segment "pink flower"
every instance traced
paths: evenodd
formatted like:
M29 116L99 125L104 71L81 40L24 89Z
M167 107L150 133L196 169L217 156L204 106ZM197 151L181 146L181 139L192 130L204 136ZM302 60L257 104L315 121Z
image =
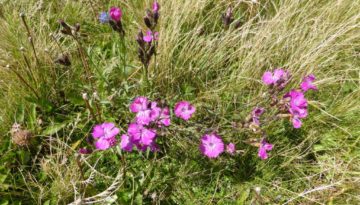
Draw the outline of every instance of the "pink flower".
M297 129L301 127L302 123L300 119L307 117L308 112L307 111L307 104L308 106L307 100L304 95L305 94L300 91L294 90L289 91L284 97L290 99L289 106L289 112L291 115L291 121L293 125L293 127Z
M116 7L111 7L109 11L109 12L111 19L117 22L121 20L122 14L122 12L120 8Z
M272 85L276 83L282 78L285 73L285 71L281 69L277 69L273 72L275 73L269 72L271 71L267 71L263 74L262 81L267 85Z
M154 40L157 41L159 37L159 33L158 32L152 33L152 31L148 30L146 33L146 34L143 38L144 41L150 43Z
M143 110L145 111L141 111L136 114L136 122L139 124L145 125L149 125L152 120L151 119L151 110Z
M96 149L100 150L104 150L108 149L116 144L116 142L117 142L115 137L111 138L107 138L109 139L104 138L101 138L95 142L95 145Z
M105 122L105 123L97 125L93 128L93 130L92 134L94 139L102 138L109 139L114 137L120 132L119 128L115 127L115 125L116 124L112 123Z
M275 72L266 71L263 75L262 78L263 83L267 85L273 85L278 87L279 88L283 89L286 85L288 82L290 78L290 75L288 71L284 71L283 69L277 69L273 71Z
M233 143L229 143L226 147L226 152L232 155L235 153L235 144Z
M128 128L128 133L132 138L133 143L147 146L151 145L154 141L156 137L156 130L146 128L142 125L134 123L131 123Z
M121 141L120 146L122 150L130 152L133 150L133 145L132 138L130 136L123 134L121 137Z
M201 143L199 147L202 154L210 158L215 158L219 156L220 154L224 152L224 144L220 136L219 136L215 133L211 134L205 134L201 139Z
M153 6L153 12L158 12L160 8L160 6L158 2L156 1L154 1Z
M140 111L143 111L148 109L149 100L146 97L140 96L136 98L135 98L133 102L131 103L130 108L131 112L136 113Z
M262 140L262 141L259 148L258 156L263 160L267 159L268 158L267 151L269 151L273 149L273 145L268 143L264 140Z
M115 127L115 124L106 122L105 123L97 125L93 128L93 130L92 135L94 139L98 139L97 140L95 143L95 147L100 150L105 150L115 145L117 140L116 140L115 136L120 132L119 128Z
M165 126L169 126L171 122L170 117L170 112L169 108L166 107L162 109L159 117L159 126L161 126L161 124Z
M190 119L195 111L196 111L196 108L188 102L186 101L180 101L175 105L174 112L177 117L181 118L186 121Z
M301 84L300 85L301 89L305 92L310 89L313 90L318 90L316 86L313 83L314 80L316 79L314 75L312 74L309 75L305 77L304 78Z
M293 116L291 122L292 120L293 127L297 129L301 127L302 126L302 122L299 118L298 116Z

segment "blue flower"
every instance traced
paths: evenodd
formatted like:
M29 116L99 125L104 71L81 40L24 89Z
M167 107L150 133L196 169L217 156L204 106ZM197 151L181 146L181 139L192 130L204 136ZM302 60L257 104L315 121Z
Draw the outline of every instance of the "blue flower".
M101 12L100 17L99 15L99 19L100 23L108 23L109 21L109 14L106 12Z

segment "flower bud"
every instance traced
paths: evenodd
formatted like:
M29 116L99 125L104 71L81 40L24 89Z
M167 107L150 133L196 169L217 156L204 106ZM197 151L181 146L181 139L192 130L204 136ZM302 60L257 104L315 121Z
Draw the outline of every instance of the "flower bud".
M228 27L233 21L232 12L232 8L230 7L229 6L225 14L222 15L222 19L223 23L225 26L226 27Z
M144 22L146 26L150 29L152 28L152 24L150 20L149 16L145 16L144 18Z
M143 39L144 38L143 34L141 30L139 30L139 32L136 38L136 40L139 45L143 50L144 48L145 43Z
M70 35L72 34L71 29L71 27L63 20L59 20L59 22L63 29L59 30L64 34L66 35Z

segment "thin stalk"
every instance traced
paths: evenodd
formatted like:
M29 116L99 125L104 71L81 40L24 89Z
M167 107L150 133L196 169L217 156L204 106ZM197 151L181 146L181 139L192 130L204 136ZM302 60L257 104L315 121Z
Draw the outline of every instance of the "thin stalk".
M23 23L27 31L28 38L30 43L32 47L33 52L36 60L37 64L39 64L39 60L37 56L36 50L34 45L33 38L32 36L29 28L26 21L25 16L22 12L20 15Z
M35 82L36 86L38 85L37 78L36 78L29 62L23 51L22 50L22 54L27 67L31 77Z

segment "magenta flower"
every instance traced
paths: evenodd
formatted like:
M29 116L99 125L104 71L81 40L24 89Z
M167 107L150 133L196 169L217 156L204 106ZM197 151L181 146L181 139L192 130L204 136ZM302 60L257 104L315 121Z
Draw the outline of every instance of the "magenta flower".
M111 19L117 22L119 22L121 20L122 14L122 10L120 8L116 7L111 7L109 11L109 12Z
M154 143L154 141L156 137L156 130L152 129L149 129L140 124L132 123L131 123L128 128L128 133L132 138L132 140L134 144L138 144L148 146Z
M116 124L112 123L105 122L105 123L97 125L93 128L93 132L92 133L94 139L105 138L105 139L109 139L114 137L120 132L119 128L115 127L115 125Z
M265 111L265 109L261 107L257 107L253 109L252 114L253 123L254 123L259 126L260 124L260 117Z
M295 115L294 117L293 115L291 120L294 128L298 129L299 128L302 126L302 122L299 117Z
M236 149L235 148L235 144L233 143L229 143L226 147L226 152L232 155L235 153Z
M132 137L131 137L127 135L123 134L121 137L121 141L120 145L121 149L125 151L130 152L133 150L133 144Z
M269 71L267 71L263 74L262 81L267 85L273 85L275 84L284 76L285 72L283 69L276 69L273 73Z
M166 107L162 109L160 114L159 119L158 125L161 126L161 124L165 126L169 126L171 123L170 115L170 111L169 108Z
M174 112L177 117L181 118L186 121L190 119L195 111L196 111L196 108L188 102L186 101L180 101L175 105Z
M259 148L258 156L263 160L267 159L268 158L267 151L269 151L273 149L273 145L268 143L264 140L262 140L262 141Z
M296 128L296 129L301 127L302 123L300 119L307 117L308 112L307 111L307 106L308 104L303 92L295 90L292 90L284 96L285 98L290 99L289 106L289 112L291 115L291 120L294 128Z
M300 91L294 90L292 90L285 96L290 97L290 105L292 109L301 108L306 108L307 106L307 101L304 95L305 94Z
M135 98L133 102L131 103L130 108L131 112L136 113L140 111L143 111L148 109L149 100L146 97L140 96L136 98Z
M199 147L199 148L203 155L204 155L210 158L215 158L219 156L220 154L224 152L224 144L220 136L219 136L215 133L211 134L205 134L201 139L201 143Z
M97 140L95 143L95 147L100 150L105 150L115 145L116 144L116 140L115 136L120 132L119 128L115 127L115 125L116 124L112 123L105 122L105 123L97 125L93 128L93 130L92 135L94 139L98 139Z
M111 138L107 138L109 139L103 138L101 138L95 142L95 145L96 149L101 150L105 150L110 148L116 145L117 141L115 137Z
M160 7L159 3L156 1L155 0L153 4L153 8L152 8L154 13L159 11Z
M314 75L312 74L309 75L305 77L304 78L301 84L300 85L301 89L305 92L310 89L313 90L318 90L316 86L313 83L314 80L316 79Z
M146 33L146 34L143 38L144 41L148 43L150 43L154 40L157 41L159 37L159 33L157 32L153 33L152 31L148 30Z

